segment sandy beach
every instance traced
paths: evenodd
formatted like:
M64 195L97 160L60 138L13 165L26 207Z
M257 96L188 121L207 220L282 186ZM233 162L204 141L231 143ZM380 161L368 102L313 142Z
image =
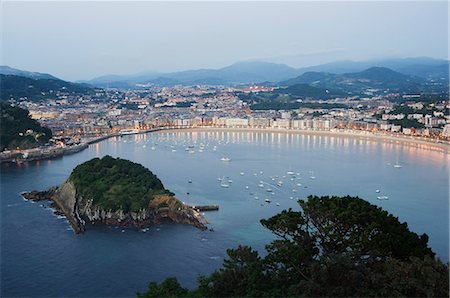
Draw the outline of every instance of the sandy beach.
M379 134L375 134L370 132L358 131L359 132L351 131L334 130L326 131L316 131L306 130L284 129L262 128L232 128L210 127L203 126L203 127L182 128L183 130L198 131L217 131L240 132L258 132L281 133L291 134L312 135L358 138L359 139L373 140L386 143L399 144L405 145L427 150L437 151L450 154L450 145L442 142L436 142L431 139L419 139L418 137L408 136L394 136ZM159 133L179 130L179 128L175 129L161 130L155 132Z

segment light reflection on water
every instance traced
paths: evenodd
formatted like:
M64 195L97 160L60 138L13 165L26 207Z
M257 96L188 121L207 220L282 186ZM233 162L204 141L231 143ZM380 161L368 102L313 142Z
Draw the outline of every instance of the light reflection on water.
M134 295L135 291L144 290L149 280L161 280L169 276L177 276L184 286L193 287L198 274L207 274L219 267L227 249L242 244L250 245L263 252L265 245L273 236L261 227L259 220L273 215L286 208L297 208L296 199L311 195L357 195L387 210L407 222L414 232L429 234L431 247L443 260L448 260L448 202L449 154L422 147L380 142L374 139L276 132L223 131L178 131L117 137L100 142L79 153L48 161L25 163L20 167L2 164L1 186L2 228L2 296L52 295L105 296ZM117 229L100 227L89 229L85 235L74 235L68 228L68 223L51 215L49 211L41 206L23 201L19 194L23 190L44 189L62 183L77 164L107 154L138 162L151 169L178 198L191 204L219 204L221 210L205 214L215 232L201 232L191 227L167 224L145 233L128 228L124 233ZM228 189L220 187L217 177L226 177L233 181ZM274 188L273 194L258 186L260 180ZM292 181L286 173L291 170L301 174ZM389 196L389 200L381 201L376 198L381 195ZM225 156L232 159L225 164L220 159ZM84 274L73 274L75 269L81 269ZM271 198L272 204L264 203L264 198ZM283 180L283 187L275 185L278 180ZM312 170L317 179L310 179ZM120 281L112 286L111 279ZM399 162L403 168L393 168ZM59 275L55 284L55 269ZM374 192L380 188L380 194Z

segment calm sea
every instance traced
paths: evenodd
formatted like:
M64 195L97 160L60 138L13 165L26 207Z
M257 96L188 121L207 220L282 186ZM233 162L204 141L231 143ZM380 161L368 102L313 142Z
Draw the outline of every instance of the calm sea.
M250 245L264 254L264 245L274 237L259 224L260 219L269 217L287 208L299 209L296 200L311 195L350 195L359 196L387 210L409 225L410 229L417 233L428 233L430 246L444 262L449 260L449 154L408 146L354 138L261 132L233 132L177 131L112 138L91 146L83 152L53 160L1 166L1 296L134 296L137 291L145 291L148 281L160 281L171 276L176 276L183 286L194 287L198 276L209 274L221 266L227 248L233 248L240 244ZM134 228L90 227L84 235L75 235L65 219L56 217L46 205L24 201L19 193L30 190L43 190L62 183L77 164L106 154L131 160L143 164L158 176L166 187L175 193L179 199L191 204L220 204L220 211L204 213L214 231L201 231L190 226L167 223L152 227L146 232ZM378 200L377 196L387 196L388 200ZM222 157L229 158L229 162L221 161ZM268 197L272 203L264 202ZM222 188L221 183L230 185Z

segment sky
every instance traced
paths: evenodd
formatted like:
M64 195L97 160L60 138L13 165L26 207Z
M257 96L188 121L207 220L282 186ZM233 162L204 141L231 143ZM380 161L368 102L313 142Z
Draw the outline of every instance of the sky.
M1 41L0 64L25 70L49 73L66 80L84 80L108 74L128 74L153 71L164 72L204 68L220 68L239 61L256 60L282 63L295 67L309 66L340 60L361 60L400 57L412 57L423 56L448 59L448 3L427 1L419 2L354 1L348 2L337 1L259 2L152 2L130 2L108 1L97 2L63 1L1 1Z

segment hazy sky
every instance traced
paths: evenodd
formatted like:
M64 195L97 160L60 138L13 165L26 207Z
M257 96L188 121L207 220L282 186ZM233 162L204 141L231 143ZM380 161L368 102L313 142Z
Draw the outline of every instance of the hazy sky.
M295 67L306 66L343 59L359 60L388 57L428 56L438 58L448 58L448 20L449 8L447 2L329 2L109 2L23 2L1 1L1 63L20 69L50 73L66 80L88 79L105 74L125 74L154 70L162 72L202 68L218 68L243 60L260 60L284 63Z

